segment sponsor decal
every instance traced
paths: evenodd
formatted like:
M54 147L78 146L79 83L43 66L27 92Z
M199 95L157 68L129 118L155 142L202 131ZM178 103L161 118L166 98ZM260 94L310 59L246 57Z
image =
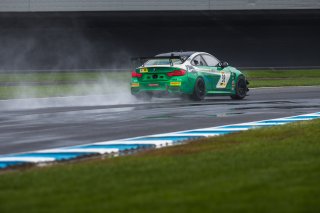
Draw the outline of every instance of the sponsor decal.
M148 72L148 68L141 68L140 71L140 73L147 73Z
M139 83L131 83L131 87L139 87L140 86Z
M181 82L170 82L170 86L181 86Z

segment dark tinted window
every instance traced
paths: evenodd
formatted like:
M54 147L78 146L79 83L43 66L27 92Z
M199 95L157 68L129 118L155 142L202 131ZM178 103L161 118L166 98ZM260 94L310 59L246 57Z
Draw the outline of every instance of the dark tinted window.
M204 54L202 55L204 59L208 66L217 66L217 65L219 62L216 58L210 55Z
M186 52L174 52L164 53L156 55L157 56L180 56L183 61L183 62L187 60L191 55L195 53L194 51L190 51Z
M150 59L152 60L148 60L144 65L145 66L160 65L170 65L170 60L168 59ZM173 59L171 60L173 64L180 64L183 62L179 59Z
M199 55L198 55L195 57L194 58L191 63L192 65L199 66L207 66L207 65L203 58Z

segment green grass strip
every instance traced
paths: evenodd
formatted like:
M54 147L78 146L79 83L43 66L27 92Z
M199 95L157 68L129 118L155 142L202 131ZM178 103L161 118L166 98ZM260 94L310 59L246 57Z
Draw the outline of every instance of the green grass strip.
M0 99L23 98L33 98L65 96L80 95L92 95L109 94L114 92L114 89L119 90L120 87L129 91L130 73L128 72L115 72L103 73L99 72L85 73L67 73L26 73L12 74L0 73ZM25 83L42 83L42 85L29 85ZM11 86L7 86L8 82Z
M9 172L0 175L0 212L151 212L266 212L318 212L320 208L320 120L302 122L281 126L248 131L220 137L205 139L185 145L149 151L130 156L65 164L48 167Z
M258 87L268 87L291 86L316 86L320 85L320 70L259 70L255 71L254 69L249 71L244 71L244 73L247 77L250 83L249 87L253 88Z
M130 72L97 72L94 71L90 72L54 72L32 73L0 73L0 82L47 82L80 81L87 81L98 80L102 78L109 79L119 80L120 79L130 78Z

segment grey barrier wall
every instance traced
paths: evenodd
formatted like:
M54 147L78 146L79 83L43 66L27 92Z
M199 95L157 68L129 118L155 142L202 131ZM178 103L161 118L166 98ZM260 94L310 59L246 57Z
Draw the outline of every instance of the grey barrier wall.
M120 0L86 0L88 1L80 0L0 0L0 11L7 11L5 12L14 11L26 12L35 11L153 11L184 10L241 10L274 9L320 9L320 0Z
M0 70L4 71L17 70L57 70L80 69L118 69L127 68L131 65L129 58L135 56L149 56L168 51L191 50L209 52L237 67L301 67L320 66L320 10L280 10L264 11L259 10L255 11L201 11L115 12L73 12L37 13L0 13Z

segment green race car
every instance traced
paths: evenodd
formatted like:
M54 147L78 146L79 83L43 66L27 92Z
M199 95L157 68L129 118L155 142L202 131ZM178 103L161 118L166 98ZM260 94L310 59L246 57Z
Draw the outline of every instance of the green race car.
M222 62L210 54L203 52L171 52L169 53L160 54L153 57L141 57L136 59L140 61L144 60L145 62L134 71L132 72L131 85L131 93L138 98L151 98L152 96L175 95L186 96L196 101L202 101L206 96L217 95L229 96L233 99L244 99L249 90L247 85L249 84L244 74L240 71L233 67L229 66L227 62Z

